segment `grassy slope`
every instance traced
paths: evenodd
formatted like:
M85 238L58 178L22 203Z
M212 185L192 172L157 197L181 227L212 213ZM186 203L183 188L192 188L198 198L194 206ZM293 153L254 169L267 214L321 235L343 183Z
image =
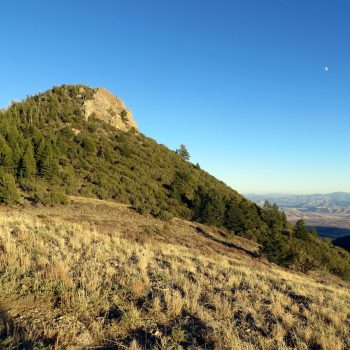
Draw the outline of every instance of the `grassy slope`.
M54 209L45 207L16 209L2 207L0 213L0 321L0 349L12 349L16 343L21 348L48 348L64 349L68 346L101 346L105 348L158 349L204 348L209 349L326 349L333 350L350 348L350 296L349 285L333 277L316 272L308 276L287 271L266 262L255 254L258 247L252 242L239 237L227 238L223 232L205 226L176 219L169 223L139 215L125 206L91 199L75 198L70 206Z

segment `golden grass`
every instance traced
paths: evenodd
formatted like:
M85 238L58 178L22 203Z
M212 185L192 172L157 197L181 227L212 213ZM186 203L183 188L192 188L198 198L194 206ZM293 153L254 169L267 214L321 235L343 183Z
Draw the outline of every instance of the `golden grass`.
M59 220L39 219L28 212L24 214L17 212L0 213L0 335L0 348L9 349L16 343L20 348L37 346L41 342L45 348L55 349L103 347L113 349L320 349L328 350L350 349L350 292L346 284L317 275L308 276L284 270L225 247L220 251L219 246L194 235L191 225L187 223L188 236L186 241L185 224L177 222L166 226L168 232L145 229L144 233L126 235L124 230L99 230L98 225L82 225ZM173 239L177 234L184 238L179 241ZM154 228L165 224L155 221ZM163 237L157 240L157 232Z

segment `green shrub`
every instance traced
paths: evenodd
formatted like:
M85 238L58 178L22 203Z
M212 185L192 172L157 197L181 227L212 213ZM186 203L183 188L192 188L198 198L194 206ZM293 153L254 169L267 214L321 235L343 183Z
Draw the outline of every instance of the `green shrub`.
M121 118L123 122L127 122L128 118L127 120L127 111L124 109L123 109L120 114Z
M59 191L55 190L52 190L54 191L44 193L43 197L42 195L40 202L42 202L40 203L46 206L54 206L59 204L66 205L70 202L69 201L68 196L63 193Z
M160 219L164 221L171 221L173 218L173 214L168 211L164 210L161 210L156 216Z
M86 150L89 153L94 153L96 152L96 148L94 142L88 137L84 137L81 142L81 145L85 151Z

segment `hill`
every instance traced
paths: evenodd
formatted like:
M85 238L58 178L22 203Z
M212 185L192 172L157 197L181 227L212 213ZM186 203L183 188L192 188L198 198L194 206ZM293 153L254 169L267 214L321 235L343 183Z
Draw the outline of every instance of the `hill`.
M350 296L348 284L326 273L314 271L307 275L287 270L270 263L258 254L259 248L256 243L241 237L229 235L218 229L178 219L167 222L137 213L127 206L101 200L73 197L67 206L49 207L42 206L0 207L0 349L7 349L248 349L310 349L339 350L349 348Z
M129 205L139 213L159 218L166 221L176 217L217 227L230 235L240 235L262 244L261 253L278 264L306 272L311 269L321 269L350 280L350 255L345 251L319 239L300 222L293 227L276 205L269 204L261 208L203 170L190 162L178 152L173 151L142 134L137 128L131 112L121 100L103 88L95 89L80 85L63 85L14 103L8 109L0 111L0 200L8 204L18 203L49 206L69 203L69 195L112 201Z

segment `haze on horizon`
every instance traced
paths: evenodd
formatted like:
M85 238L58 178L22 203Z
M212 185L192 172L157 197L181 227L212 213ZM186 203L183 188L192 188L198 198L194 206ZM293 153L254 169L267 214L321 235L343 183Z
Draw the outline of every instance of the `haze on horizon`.
M131 0L127 2L102 0L97 3L79 0L74 2L65 0L55 3L37 0L1 3L0 10L3 16L0 26L2 35L0 75L0 106L5 107L11 101L62 84L81 83L95 87L103 86L120 96L132 110L142 132L173 149L184 143L190 152L192 161L242 193L276 193L305 194L343 191L350 192L349 134L350 128L350 48L347 44L350 31L349 15L350 3L344 0L308 1L297 0L293 2L275 0L265 1L210 1L180 0L175 2Z

